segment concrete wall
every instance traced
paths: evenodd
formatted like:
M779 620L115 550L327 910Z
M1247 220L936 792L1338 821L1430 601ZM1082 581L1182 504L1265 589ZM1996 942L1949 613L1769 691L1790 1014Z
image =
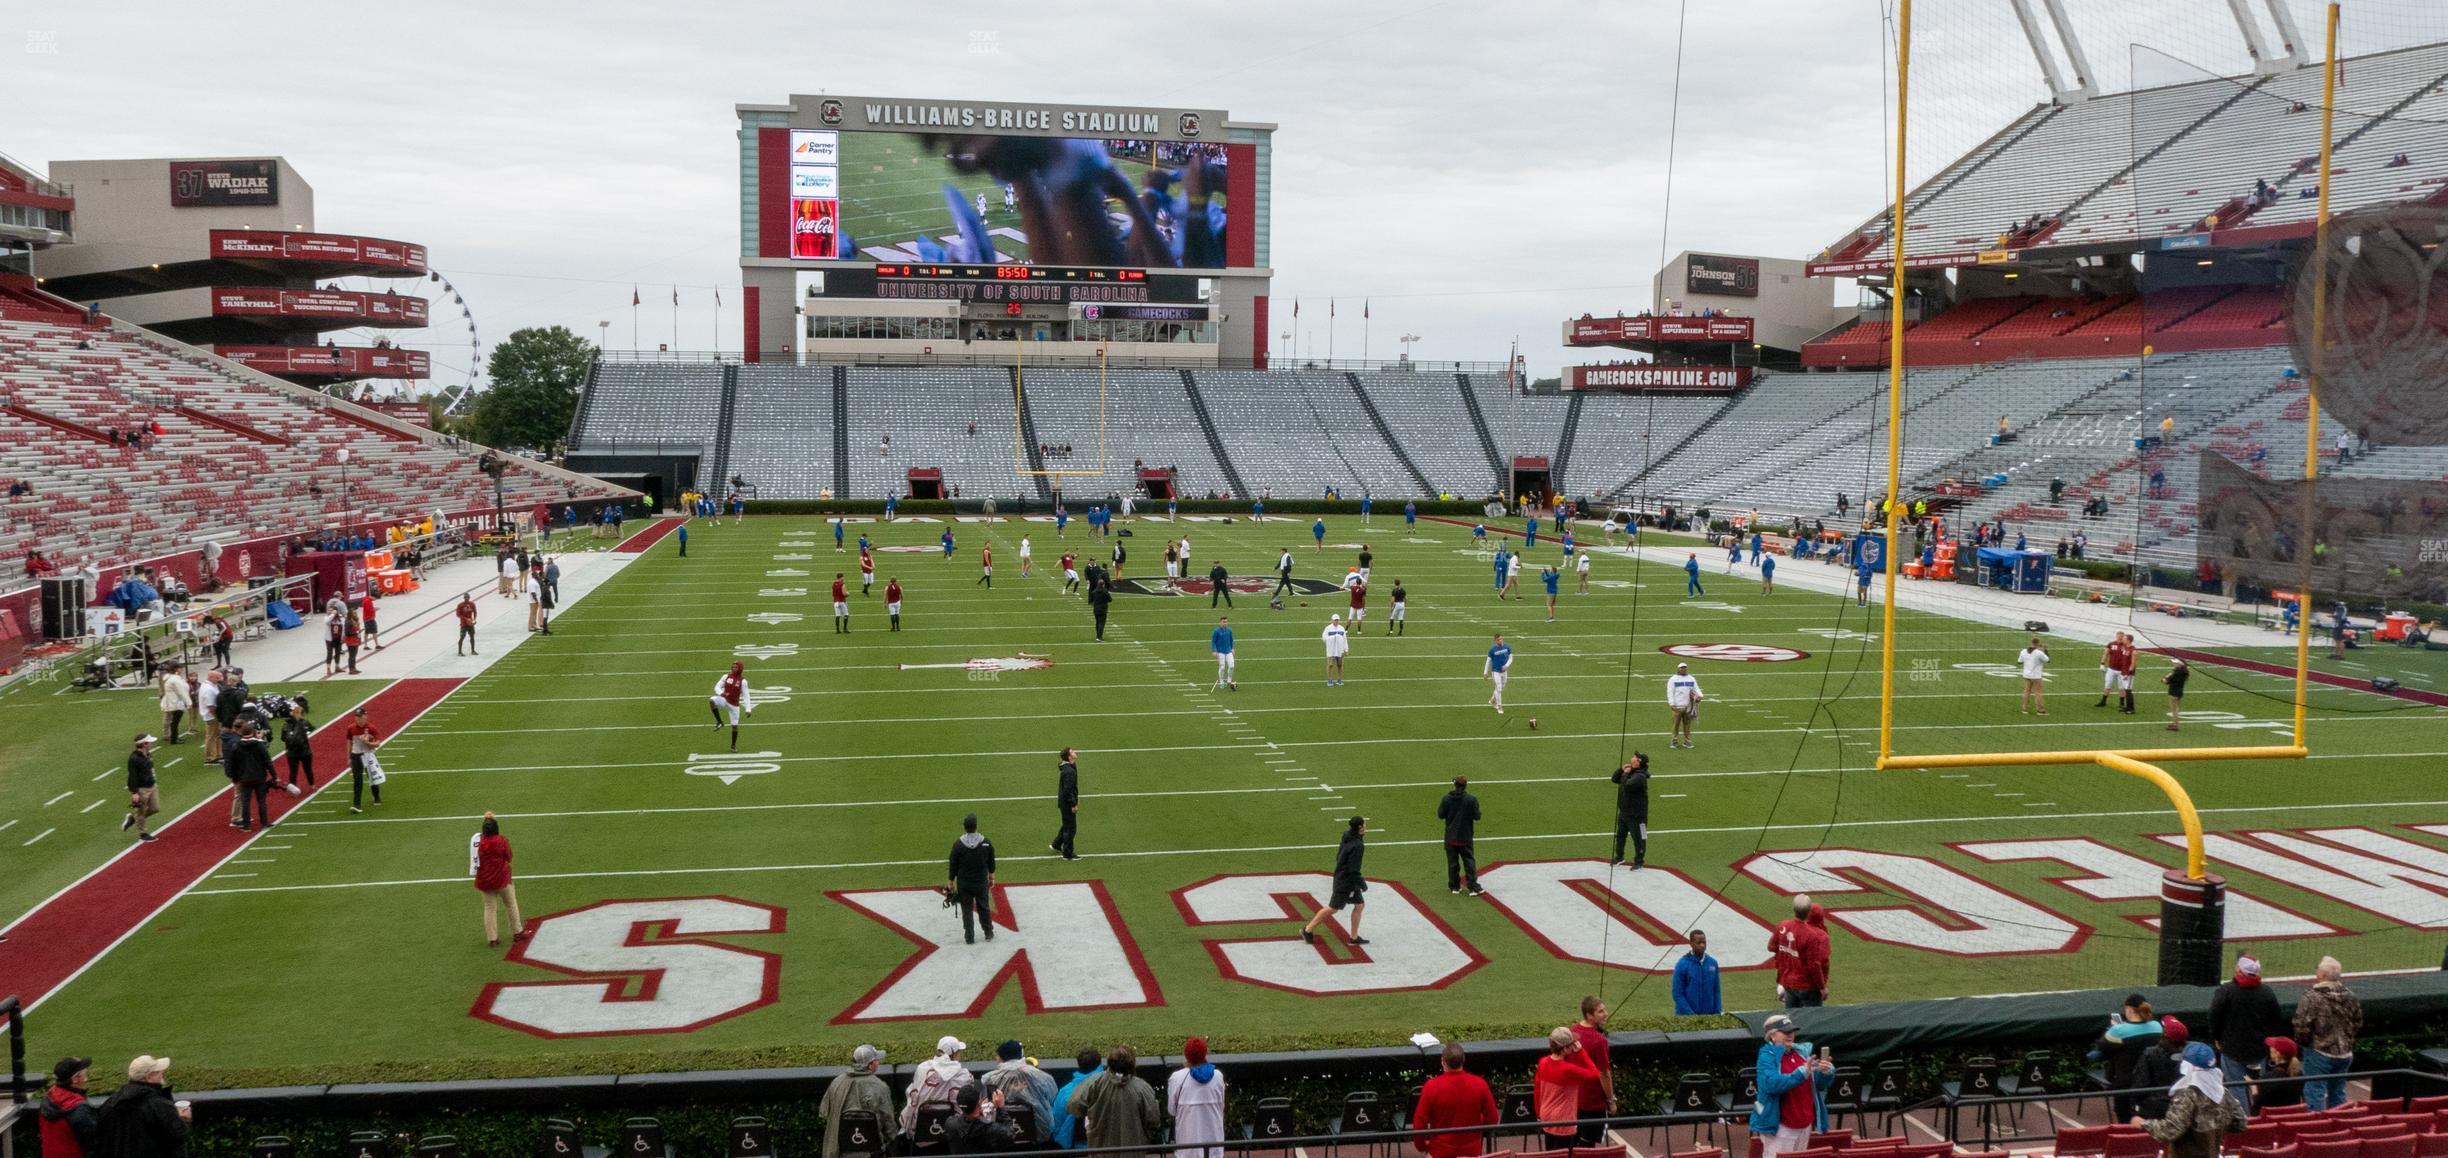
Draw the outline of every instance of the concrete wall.
M1804 275L1804 261L1774 258L1751 258L1760 264L1758 297L1744 297L1686 292L1689 251L1677 255L1653 278L1653 298L1660 313L1676 309L1689 315L1712 309L1754 319L1755 342L1774 349L1798 350L1803 342L1827 330L1850 313L1850 307L1839 307L1834 300L1836 282Z
M51 165L52 180L73 185L77 202L76 221L79 244L119 242L138 243L168 255L146 258L147 263L203 259L207 232L213 229L315 230L314 191L285 159L275 157L278 201L276 208L171 207L170 166L173 160L253 160L259 157L60 161Z

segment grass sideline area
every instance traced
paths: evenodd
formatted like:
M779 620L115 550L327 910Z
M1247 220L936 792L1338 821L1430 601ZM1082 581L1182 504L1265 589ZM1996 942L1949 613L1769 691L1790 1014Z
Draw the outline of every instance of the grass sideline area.
M1369 542L1377 581L1341 687L1324 686L1319 635L1341 591L1294 595L1281 612L1236 591L1240 690L1214 691L1210 609L1201 595L1117 595L1105 644L1054 566L1065 547L1105 557L1076 520L1063 543L1050 522L851 522L881 547L873 598L818 517L692 523L687 559L668 538L393 740L385 805L358 816L327 794L260 842L285 846L204 880L36 1011L43 1049L178 1055L185 1087L834 1063L862 1041L915 1061L946 1031L984 1051L1007 1035L1060 1055L1082 1043L1208 1036L1220 1051L1397 1044L1419 1029L1450 1039L1538 1036L1598 991L1623 1029L1673 1026L1662 948L1626 968L1625 940L1671 941L1692 921L1720 929L1719 957L1756 952L1796 881L1837 910L1832 999L1845 1002L2128 984L2155 972L2154 900L2083 895L2090 870L2026 853L2180 864L2167 803L2143 782L2095 768L1994 769L1979 775L1868 772L1877 715L1877 609L1785 582L1776 594L1702 550L1708 597L1686 601L1681 571L1601 550L1588 596L1566 575L1556 623L1547 623L1535 569L1563 558L1542 541L1522 576L1526 602L1499 601L1465 524L1329 517L1324 552L1313 550L1308 521L1131 523L1125 579L1160 574L1164 538L1188 533L1195 565L1270 580L1278 547L1293 549L1298 577L1332 583ZM2209 826L2250 858L2213 856L2269 937L2236 936L2276 977L2334 953L2356 970L2437 966L2438 940L2408 899L2448 858L2448 813L2434 772L2448 748L2442 712L2330 688L2319 694L2313 762L2178 765ZM2096 645L2063 641L2049 718L2018 716L2009 663L2024 633L1901 611L1916 678L1900 685L1899 746L1914 751L2160 744L2159 662L2146 656L2138 716L2093 711ZM0 776L12 820L61 791L119 797L106 777L129 733L159 720L149 699L25 690L0 698L0 726L30 743ZM997 845L1028 960L989 979L961 973L956 919L930 895L965 811ZM1368 948L1330 932L1314 950L1291 938L1351 813L1370 815ZM14 914L117 849L116 810L106 802L30 848L0 837ZM467 876L467 841L487 809L512 841L531 943L488 950ZM2283 709L2260 675L2196 675L2187 744L2260 744ZM1613 766L1632 747L1653 757L1651 868L1609 874ZM1437 801L1459 773L1484 803L1478 853L1490 898L1446 894ZM1694 749L1669 749L1662 700L1675 646L1719 649L1689 659L1709 693ZM1055 751L1081 749L1080 861L1052 856ZM733 759L705 696L737 658L761 702ZM2317 847L2335 872L2355 851L2402 868L2358 893L2280 866ZM1504 716L1487 708L1482 656L1500 629L1519 657ZM1727 1008L1773 1004L1770 970L1728 964ZM165 768L166 809L220 786L216 769ZM833 633L825 590L837 569L850 577L853 633ZM1384 594L1398 578L1411 591L1408 633L1386 639ZM1128 969L1073 959L1119 928ZM893 576L907 589L904 630L888 632L880 594ZM1372 983L1324 997L1297 989L1354 975ZM985 543L995 546L994 587L977 583ZM1033 577L1018 574L1021 534L1034 539ZM549 1037L519 1018L569 1018ZM321 713L349 698L324 684Z

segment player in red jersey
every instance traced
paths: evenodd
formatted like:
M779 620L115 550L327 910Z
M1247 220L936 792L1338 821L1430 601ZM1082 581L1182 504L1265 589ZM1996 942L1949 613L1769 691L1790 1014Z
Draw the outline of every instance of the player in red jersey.
M988 588L992 587L992 546L989 542L981 547L981 575L974 585L982 584Z
M859 566L861 572L862 596L870 595L875 571L875 565L871 550L861 547Z
M1064 592L1069 593L1077 590L1080 581L1074 554L1067 552L1061 556L1060 564L1064 577Z
M849 633L849 605L847 598L845 579L841 573L837 573L832 583L831 592L836 633Z
M753 715L753 701L744 673L744 663L735 661L727 674L719 678L708 704L718 729L724 725L724 716L727 709L731 731L730 742L731 750L736 751L740 724L743 714Z
M1348 582L1350 597L1350 624L1356 630L1364 618L1366 610L1367 582L1355 573Z
M900 628L900 618L902 599L902 590L895 577L889 580L885 592L887 603L886 609L890 618L890 630L897 633Z

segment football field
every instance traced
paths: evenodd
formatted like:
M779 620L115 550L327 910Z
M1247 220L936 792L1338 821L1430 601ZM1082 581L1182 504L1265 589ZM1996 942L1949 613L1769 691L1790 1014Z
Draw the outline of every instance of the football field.
M1674 564L1600 548L1584 595L1568 569L1549 623L1537 568L1565 562L1550 540L1530 551L1519 601L1501 599L1467 525L1334 515L1317 551L1308 520L1135 522L1104 642L1056 566L1066 548L1102 560L1113 544L1040 521L848 521L849 552L815 516L693 524L687 558L661 542L490 667L422 710L384 747L384 803L351 814L343 783L210 871L36 1010L44 1039L99 1056L170 1053L191 1085L352 1076L439 1077L836 1062L861 1041L913 1059L942 1032L1064 1055L1082 1043L1209 1036L1220 1051L1539 1034L1602 992L1623 1028L1664 1022L1683 929L1708 930L1732 1009L1774 1004L1766 933L1803 889L1830 909L1835 1003L2146 983L2155 975L2158 873L2184 863L2168 801L2145 782L2091 766L1876 773L1880 610L1793 580L1835 571L1788 561L1776 591L1702 547L1704 597ZM2438 708L2334 687L2316 697L2310 761L2173 765L2204 813L2214 867L2232 883L2228 936L2284 977L2331 953L2353 970L2436 967L2448 912L2448 718ZM2055 639L2049 715L2020 715L2011 664L2025 631L1899 611L1896 747L1912 752L2168 746L2158 656L2144 656L2136 714L2096 708L2098 643ZM2186 745L2282 744L2290 712L2284 679L2202 665L2187 696ZM967 813L999 852L997 938L969 945L935 891ZM488 949L469 875L469 838L489 810L511 842L528 942ZM9 774L12 816L101 768L149 714L131 700L125 723L78 705L79 758ZM1368 817L1366 913L1304 944L1297 925L1324 902L1337 839L1352 815ZM1614 768L1638 749L1653 759L1648 868L1613 867ZM1480 799L1479 898L1449 893L1437 804L1458 775ZM1327 686L1320 635L1362 543L1374 548L1373 583L1341 686ZM1161 582L1164 539L1183 533L1200 577L1219 559L1243 584L1228 611L1199 585ZM1694 748L1669 748L1664 686L1680 660L1705 689ZM1078 860L1054 854L1056 752L1079 749ZM756 705L733 748L706 699L732 662L744 663ZM51 696L0 699L0 716L21 736L58 717ZM1516 654L1501 716L1481 668L1498 631ZM1209 633L1230 615L1239 690L1217 688ZM1304 590L1269 609L1277 550L1286 546ZM17 828L0 837L0 860L22 867L46 853ZM827 591L837 571L850 583L850 633L836 632ZM877 545L874 594L859 593L856 539ZM892 578L906 590L902 630L889 630L881 596ZM1387 593L1409 590L1407 631L1388 636Z

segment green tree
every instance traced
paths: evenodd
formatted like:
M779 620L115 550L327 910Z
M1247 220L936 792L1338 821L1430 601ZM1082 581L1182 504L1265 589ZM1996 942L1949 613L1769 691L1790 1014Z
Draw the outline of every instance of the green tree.
M555 454L565 439L577 405L579 390L594 356L594 345L563 326L517 330L492 350L488 363L489 385L475 403L473 428L478 441L503 448L531 447Z

